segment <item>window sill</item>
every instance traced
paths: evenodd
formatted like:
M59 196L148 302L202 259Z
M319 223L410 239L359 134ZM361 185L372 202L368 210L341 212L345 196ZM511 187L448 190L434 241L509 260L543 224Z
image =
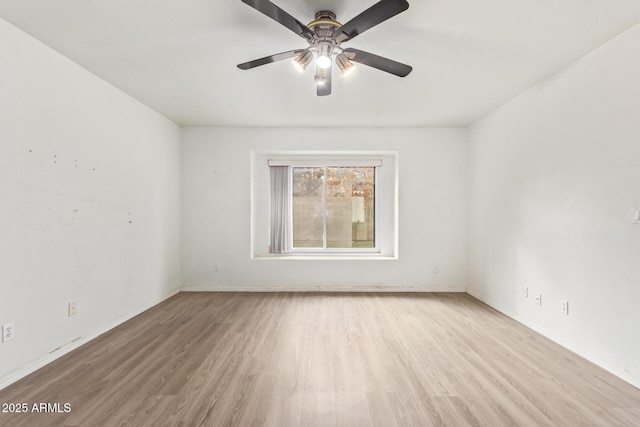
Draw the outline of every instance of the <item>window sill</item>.
M285 261L298 260L307 261L311 260L334 261L351 261L355 260L378 261L389 261L398 260L398 256L383 256L379 254L373 254L369 255L365 254L352 254L354 255L344 254L339 255L335 254L320 255L318 254L285 254L283 255L274 254L270 255L266 255L252 256L252 260L280 260Z

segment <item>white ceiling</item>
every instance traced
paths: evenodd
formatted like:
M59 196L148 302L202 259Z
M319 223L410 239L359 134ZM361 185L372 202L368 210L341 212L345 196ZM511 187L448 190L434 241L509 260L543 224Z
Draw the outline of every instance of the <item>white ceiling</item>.
M368 51L414 66L413 72L403 79L362 65L346 80L334 69L333 94L327 97L316 97L311 66L304 75L296 72L288 60L245 71L237 69L236 64L287 50L306 47L305 40L238 0L0 0L0 16L169 118L182 125L243 126L444 126L469 124L640 21L640 0L410 0L410 9L342 45ZM333 10L342 24L373 4L376 0L271 0L304 24L313 20L316 10Z

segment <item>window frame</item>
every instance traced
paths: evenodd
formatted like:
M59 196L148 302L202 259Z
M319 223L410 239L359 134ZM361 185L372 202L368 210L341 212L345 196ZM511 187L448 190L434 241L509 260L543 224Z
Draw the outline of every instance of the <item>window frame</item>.
M328 254L332 255L343 254L355 255L360 254L381 254L379 239L378 237L379 229L378 224L380 212L378 187L379 168L382 167L382 160L351 160L345 161L327 160L325 161L312 161L314 162L303 161L299 163L293 161L288 165L289 169L289 187L288 191L289 197L289 238L287 244L287 253L296 255L311 254L309 255ZM307 167L324 168L324 176L327 177L327 168L349 167L353 168L358 167L374 167L374 247L368 248L332 248L326 247L327 241L327 193L328 183L326 179L323 180L323 247L293 247L294 236L293 215L293 169ZM273 164L269 162L270 167Z
M396 150L355 150L351 149L335 150L269 149L265 150L249 150L250 163L249 174L250 188L249 201L251 212L248 237L250 241L250 259L258 261L298 261L302 262L312 260L325 261L374 260L383 261L399 259L399 223L400 199L399 195L400 165L400 153ZM376 241L379 251L370 253L360 252L271 253L270 248L270 181L270 166L286 166L292 163L309 165L320 161L340 166L342 161L367 166L364 162L375 161L384 163L376 175L377 208Z

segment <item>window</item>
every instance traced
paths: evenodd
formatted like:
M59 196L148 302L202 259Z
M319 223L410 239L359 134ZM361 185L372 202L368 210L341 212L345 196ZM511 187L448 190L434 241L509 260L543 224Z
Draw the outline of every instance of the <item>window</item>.
M397 193L398 177L398 157L395 151L359 151L327 152L293 151L252 151L251 156L251 259L293 260L326 259L397 259L398 247L398 197Z
M343 166L299 167L291 166L292 180L291 190L292 196L291 210L292 226L292 250L309 249L321 250L332 249L376 249L375 232L375 166Z

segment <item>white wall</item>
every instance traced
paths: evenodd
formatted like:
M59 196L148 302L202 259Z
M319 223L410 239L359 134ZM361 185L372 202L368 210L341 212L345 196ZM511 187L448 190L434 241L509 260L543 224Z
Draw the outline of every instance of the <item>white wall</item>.
M182 135L182 195L183 199L182 234L182 280L184 289L229 290L292 289L301 290L329 289L338 290L369 289L394 290L464 290L466 285L466 238L467 132L462 129L372 129L184 128ZM397 151L399 156L399 256L397 260L329 260L251 259L251 151L302 151L349 151L384 150ZM433 263L439 263L440 273L432 274ZM213 272L213 263L220 265L220 272Z
M179 289L180 281L180 166L179 127L4 21L0 20L0 234L0 324L15 321L16 339L0 345L0 387L77 344L158 302ZM78 315L67 317L68 301L77 301Z
M640 26L636 26L471 126L470 171L469 291L495 307L636 384L640 384L640 226L632 224L634 207L640 207L640 34ZM561 298L570 301L570 315L565 317L560 310ZM543 306L534 305L533 293L543 294ZM520 292L523 285L529 286L529 299Z

